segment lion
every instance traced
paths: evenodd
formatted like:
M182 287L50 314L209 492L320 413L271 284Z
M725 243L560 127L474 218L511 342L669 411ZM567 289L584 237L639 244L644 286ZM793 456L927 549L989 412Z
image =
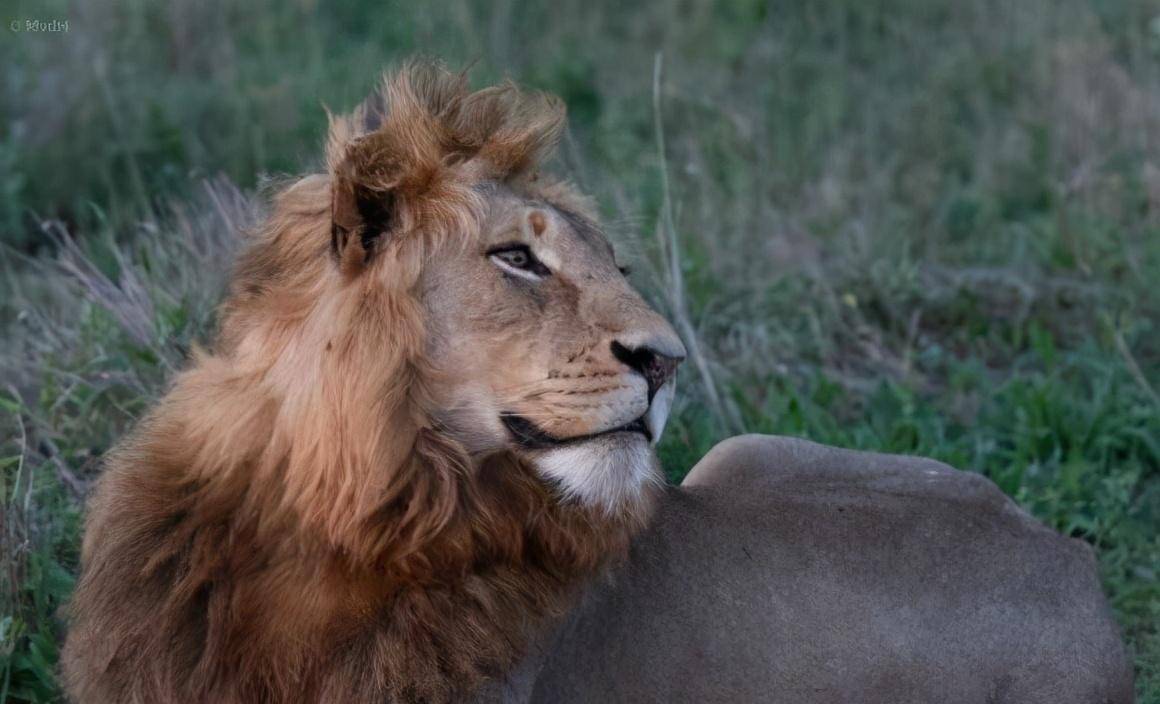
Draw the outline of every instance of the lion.
M411 63L392 75L353 114L331 117L324 171L286 184L239 258L212 343L195 353L162 399L114 449L88 507L79 584L71 603L61 671L74 702L176 702L721 701L1130 701L1131 675L1086 547L1037 525L986 480L930 461L842 451L788 439L748 436L720 444L676 487L665 487L654 449L666 422L685 349L674 329L628 284L591 200L541 168L564 128L565 110L559 99L506 84L472 92L465 77L430 63Z

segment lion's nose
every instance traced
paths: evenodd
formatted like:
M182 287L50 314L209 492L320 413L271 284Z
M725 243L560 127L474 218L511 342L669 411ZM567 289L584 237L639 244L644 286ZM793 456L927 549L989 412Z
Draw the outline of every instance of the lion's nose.
M667 382L673 379L677 368L684 356L671 356L663 354L648 346L641 346L630 348L615 340L611 342L611 352L616 359L642 375L648 384L648 397L650 404L658 390Z

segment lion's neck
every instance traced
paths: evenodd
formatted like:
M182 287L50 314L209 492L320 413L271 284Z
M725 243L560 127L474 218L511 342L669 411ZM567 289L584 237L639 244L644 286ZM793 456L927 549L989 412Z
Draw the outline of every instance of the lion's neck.
M327 701L395 700L436 702L460 699L487 684L506 679L555 617L565 613L581 585L626 553L630 537L639 526L639 517L611 518L559 505L527 470L515 463L499 460L478 469L478 483L461 486L460 507L472 506L472 512L454 516L425 543L406 553L388 550L389 557L373 566L338 564L324 601L343 601L326 623L315 624L316 635L334 630L323 658L334 652L337 658L320 690ZM283 615L271 614L270 623L284 622ZM293 637L312 639L304 632Z

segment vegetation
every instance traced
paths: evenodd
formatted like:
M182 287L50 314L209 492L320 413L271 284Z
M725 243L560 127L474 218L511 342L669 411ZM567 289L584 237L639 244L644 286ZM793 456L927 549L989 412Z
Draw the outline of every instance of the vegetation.
M774 3L661 0L655 3L442 0L420 4L273 2L15 0L5 19L69 19L67 34L7 33L0 42L0 228L4 290L0 294L0 524L0 703L56 701L55 659L78 558L81 502L106 449L159 394L192 345L207 338L237 229L257 217L262 178L317 168L328 107L349 110L374 83L378 69L419 51L469 65L478 84L504 76L561 94L570 106L571 129L557 165L599 198L614 236L633 254L636 281L696 347L661 455L674 482L717 440L744 430L797 435L848 447L926 455L987 475L1042 521L1095 547L1104 584L1136 661L1139 701L1160 702L1160 145L1160 17L1152 0L1029 0L1013 3L905 0Z

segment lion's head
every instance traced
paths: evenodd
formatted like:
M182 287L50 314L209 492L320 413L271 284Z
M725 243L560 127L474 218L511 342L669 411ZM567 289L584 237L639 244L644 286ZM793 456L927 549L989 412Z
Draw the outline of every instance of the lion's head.
M554 142L562 124L562 106L549 98L522 95L511 87L471 94L453 76L403 74L385 89L386 105L372 103L352 122L343 123L331 147L336 174L336 248L353 244L356 274L375 282L396 276L395 265L407 259L400 250L423 248L414 293L421 307L434 423L476 457L507 451L530 463L566 499L614 511L633 501L657 474L651 445L662 432L673 394L673 375L685 352L678 337L629 285L589 205L566 185L537 175L537 157ZM452 221L424 233L429 209L459 208L439 215ZM443 189L454 189L455 200L448 204Z

